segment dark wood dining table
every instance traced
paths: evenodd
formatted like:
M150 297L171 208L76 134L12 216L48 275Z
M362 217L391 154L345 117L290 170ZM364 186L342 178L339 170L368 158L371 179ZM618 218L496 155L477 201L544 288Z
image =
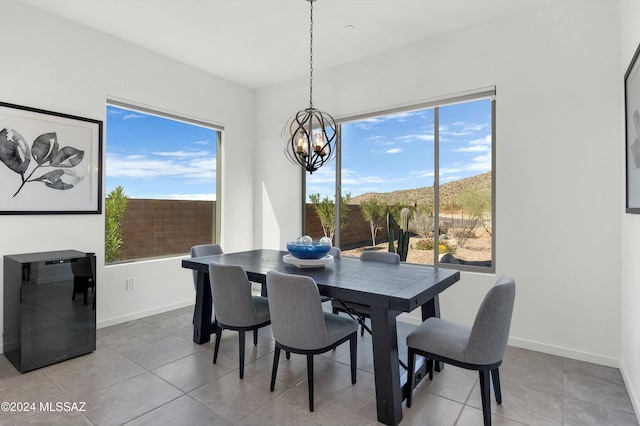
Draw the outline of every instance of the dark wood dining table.
M438 295L459 280L459 271L402 262L398 265L373 262L363 262L358 259L344 256L336 259L324 268L301 268L283 261L286 251L261 249L249 251L184 259L181 266L197 271L196 298L193 341L199 344L210 341L210 335L215 332L215 322L212 323L212 301L209 281L208 266L212 262L228 265L239 265L244 268L250 281L262 283L265 290L266 274L271 270L309 276L315 280L322 295L339 300L370 305L376 399L378 420L384 424L397 425L402 419L402 402L407 393L406 377L401 377L399 363L396 318L400 313L420 308L423 320L440 314Z

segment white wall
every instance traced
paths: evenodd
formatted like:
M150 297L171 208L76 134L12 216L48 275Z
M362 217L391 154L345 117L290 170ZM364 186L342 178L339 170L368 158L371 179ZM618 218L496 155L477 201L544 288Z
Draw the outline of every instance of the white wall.
M222 221L225 225L221 234L222 244L228 252L253 248L253 183L252 168L246 166L246 159L251 158L250 143L253 139L252 125L254 92L105 35L14 2L3 2L0 30L0 56L4 59L0 77L0 101L102 120L105 120L106 98L112 97L184 116L220 124L225 127L222 153L226 166L222 172ZM97 317L98 327L193 303L194 293L190 271L183 270L179 258L104 267L104 214L94 215L0 216L0 255L66 249L96 252L98 259L97 281L98 285ZM136 291L125 291L125 278L136 278Z
M556 2L449 35L422 42L324 72L314 72L314 106L340 117L386 108L491 85L497 86L497 160L496 261L497 274L512 275L517 281L517 297L511 332L511 344L617 367L620 356L620 271L621 181L622 131L620 124L622 94L619 40L619 11L618 2ZM300 232L298 169L286 162L279 148L281 126L293 112L304 107L308 82L303 79L260 90L256 95L257 133L264 136L257 150L262 161L256 164L256 246L281 247ZM445 292L441 299L442 316L471 323L481 298L496 277L482 274L463 274L461 282Z
M640 299L640 264L637 260L640 250L640 242L637 237L640 233L640 216L622 213L622 264L621 347L620 366L636 413L640 413L640 311L638 307ZM621 3L621 71L625 72L640 42L640 28L637 24L640 19L640 2L636 1L626 0ZM624 157L621 156L619 168L625 169ZM624 189L624 175L619 186ZM624 122L621 121L620 126L624 128Z

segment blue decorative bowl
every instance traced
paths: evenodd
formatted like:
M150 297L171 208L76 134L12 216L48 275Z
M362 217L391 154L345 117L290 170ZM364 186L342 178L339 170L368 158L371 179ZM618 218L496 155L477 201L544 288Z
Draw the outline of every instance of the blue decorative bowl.
M332 246L326 245L320 245L318 241L314 241L309 245L296 244L295 242L291 242L287 243L287 249L291 255L299 259L319 259L327 255Z

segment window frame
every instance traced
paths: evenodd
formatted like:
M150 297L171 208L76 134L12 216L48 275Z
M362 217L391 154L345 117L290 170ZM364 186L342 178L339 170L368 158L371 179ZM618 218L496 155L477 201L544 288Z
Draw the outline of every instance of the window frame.
M340 211L342 199L341 173L342 169L342 123L361 121L365 119L421 110L434 109L434 229L439 229L440 219L439 215L440 165L439 151L440 135L439 108L455 104L475 101L483 99L489 99L491 103L491 203L492 207L491 216L492 227L491 238L491 267L445 263L440 262L438 254L439 236L436 232L434 238L435 253L433 266L472 272L495 273L496 267L496 179L496 86L491 86L478 89L440 97L421 102L342 117L336 120L337 126L334 197L335 207L335 227L334 242L336 246L340 247ZM301 168L302 234L306 234L306 207L307 197L306 188L307 184L305 170Z
M105 109L111 106L158 117L170 120L177 121L196 126L208 128L216 131L216 144L215 148L216 162L216 197L214 205L214 216L212 226L213 231L212 240L212 244L220 244L221 238L221 216L222 194L222 160L221 156L224 131L225 129L223 125L213 123L170 112L165 111L159 108L153 108L141 105L111 97L108 97L105 103ZM175 254L123 260L104 264L109 266L127 263L142 262L152 260L172 258L183 255L179 253ZM106 162L107 138L105 138L104 148L105 152L104 181L105 181L103 199L103 205L106 205L107 190L106 189ZM105 120L105 131L108 131Z

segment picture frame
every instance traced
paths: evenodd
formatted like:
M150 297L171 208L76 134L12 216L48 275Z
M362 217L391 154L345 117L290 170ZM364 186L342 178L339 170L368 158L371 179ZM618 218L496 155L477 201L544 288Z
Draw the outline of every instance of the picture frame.
M624 76L625 118L626 188L626 213L640 214L640 62L637 60L640 55L640 44L635 52L633 57Z
M102 190L102 145L103 121L18 105L0 102L0 214L102 214L101 194Z

